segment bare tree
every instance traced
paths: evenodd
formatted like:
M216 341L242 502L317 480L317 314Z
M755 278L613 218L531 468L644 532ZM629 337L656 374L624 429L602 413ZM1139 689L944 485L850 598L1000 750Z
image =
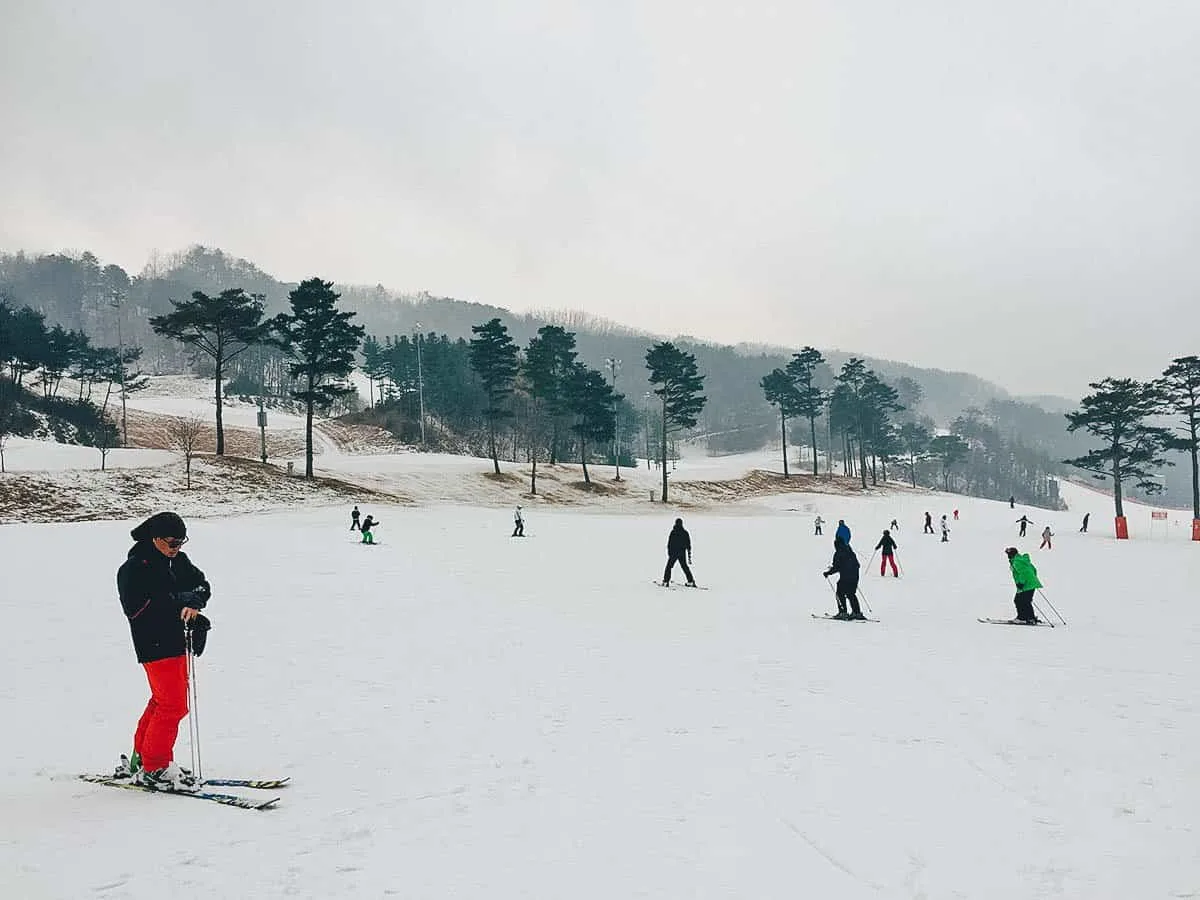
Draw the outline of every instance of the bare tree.
M192 460L196 453L199 445L206 434L207 428L205 422L198 417L174 418L167 427L167 433L173 448L184 454L186 463L186 488L190 491L190 473Z
M0 474L6 473L4 453L9 436L1 423L0 426Z

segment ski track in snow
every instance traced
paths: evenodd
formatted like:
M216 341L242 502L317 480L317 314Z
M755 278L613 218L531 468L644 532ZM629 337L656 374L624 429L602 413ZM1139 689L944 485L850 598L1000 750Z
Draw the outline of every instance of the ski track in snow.
M1051 552L1018 537L1008 504L926 494L842 496L790 494L699 511L525 508L532 541L512 541L510 511L436 503L446 481L480 465L413 454L376 458L347 454L329 465L363 475L405 472L423 489L412 506L373 506L381 545L367 550L349 532L346 508L304 509L192 520L188 552L214 583L211 638L197 669L205 771L211 777L293 776L278 808L261 814L79 783L75 773L107 769L127 745L147 692L115 597L114 574L127 549L129 521L0 526L0 608L10 637L0 661L0 702L9 736L0 770L0 897L517 897L1146 898L1191 896L1200 880L1195 817L1200 791L1194 748L1200 733L1200 611L1194 601L1200 555L1175 526L1164 540L1148 540L1144 507L1131 508L1135 541L1113 541L1104 498L1065 484L1071 513L1029 512L1059 533ZM811 535L813 514L848 520L863 567L862 587L881 624L863 628L811 620L834 605L824 578L832 538ZM1032 551L1047 593L1071 624L1057 629L986 628L975 617L1013 614L1006 545ZM711 591L665 591L649 583L662 572L666 534L678 514L693 534L696 578ZM904 577L881 579L870 548L894 515ZM949 544L919 533L922 512L962 511ZM1077 535L1079 516L1091 509L1093 533ZM188 758L186 722L176 752Z

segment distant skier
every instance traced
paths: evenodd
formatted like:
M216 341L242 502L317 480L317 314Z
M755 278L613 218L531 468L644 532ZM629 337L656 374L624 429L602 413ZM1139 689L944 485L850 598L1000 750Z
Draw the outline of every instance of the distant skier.
M516 505L514 512L514 529L511 537L524 537L524 520L521 505Z
M1027 516L1023 514L1021 518L1016 521L1019 526L1019 537L1025 537L1028 524L1033 524L1032 520L1029 520Z
M1049 526L1046 526L1041 534L1042 542L1039 549L1052 549L1051 539L1053 534Z
M187 528L181 517L172 512L161 512L144 521L130 532L135 541L117 575L119 597L130 626L135 652L147 675L152 695L135 729L132 756L123 755L114 777L132 777L138 785L154 790L195 792L199 787L195 778L172 760L180 720L188 714L187 632L191 629L194 653L202 649L208 621L198 612L205 607L212 591L206 577L180 549L187 540Z
M850 546L851 540L851 532L850 530L843 520L839 519L838 527L835 532L835 539L840 539L848 546Z
M1010 509L1015 509L1015 496L1011 495L1010 494L1010 499L1009 501L1010 505Z
M931 515L928 511L925 513L923 533L931 534L935 533L932 523L932 519Z
M941 537L941 542L948 542L949 529L948 527L947 518L944 514L940 519Z
M958 521L959 519L959 510L954 508L953 513L953 517L954 521Z
M1035 590L1042 587L1035 568L1028 554L1021 554L1016 547L1009 547L1005 551L1010 563L1010 567L1017 590L1014 599L1017 615L1015 622L1032 625L1038 622L1033 609L1033 597Z
M835 538L834 544L835 550L830 567L823 573L826 578L836 572L839 576L836 588L836 595L838 611L834 618L845 620L861 620L866 619L860 609L857 596L860 571L860 563L850 546L839 538ZM847 613L847 601L852 611Z
M819 536L823 534L822 528L824 521L822 517L818 515L814 521L814 535Z
M897 531L901 529L896 518L892 518L890 525L890 529L893 531Z
M1088 528L1090 513L1085 513L1082 522L1081 528L1079 529L1080 533L1088 533Z
M881 564L880 573L881 577L885 577L885 568L890 563L894 577L899 577L899 573L897 567L894 557L894 552L898 545L891 536L889 530L884 530L881 539L874 548L881 551Z
M689 566L692 556L692 547L689 533L685 530L682 518L677 518L669 535L667 544L668 560L664 573L662 582L663 586L669 586L673 566L678 562L687 580L686 584L690 587L696 587L696 583Z
M362 521L360 528L362 536L361 544L374 544L373 537L373 528L381 523L375 520L369 513Z
M352 518L350 530L360 531L360 511L356 504L351 513L351 518Z

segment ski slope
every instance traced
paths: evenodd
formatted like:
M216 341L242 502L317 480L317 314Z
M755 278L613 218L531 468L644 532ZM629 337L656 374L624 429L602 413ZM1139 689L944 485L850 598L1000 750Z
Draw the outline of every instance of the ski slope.
M382 520L373 549L355 544L343 508L193 520L188 551L213 581L212 634L197 672L206 774L293 777L278 810L257 813L79 783L74 773L107 769L128 742L147 693L115 596L114 579L133 521L0 527L0 611L10 637L0 658L0 700L7 738L0 764L0 896L18 898L323 897L1057 898L1185 898L1200 889L1200 770L1196 766L1200 548L1182 540L1112 540L1109 509L1096 501L1092 535L1077 535L1079 512L1029 514L1059 533L1053 551L1036 553L1037 537L1018 542L1008 504L915 494L852 498L795 494L706 512L646 514L527 508L527 540L511 540L509 511L456 506L362 507ZM901 580L864 570L863 591L880 624L815 621L810 614L833 608L824 578L831 540L811 535L814 513L847 520L864 565L881 528L897 515ZM1013 590L1002 548L1012 543L1033 551L1048 595L1071 624L1054 630L980 625L977 615L1010 616ZM699 591L659 588L666 533L681 513L692 535ZM961 509L948 544L920 533L921 513L946 514ZM186 722L176 751L188 757Z

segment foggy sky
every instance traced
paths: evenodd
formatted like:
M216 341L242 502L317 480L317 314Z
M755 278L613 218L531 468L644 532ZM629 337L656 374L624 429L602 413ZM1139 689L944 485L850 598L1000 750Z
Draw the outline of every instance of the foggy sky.
M1196 282L1200 153L1200 6L1177 1L897 0L738 3L526 0L509 3L123 0L117 4L0 0L0 250L87 249L136 273L151 254L202 242L247 258L286 281L311 276L459 297L514 309L578 308L651 331L720 340L834 348L983 375L1017 392L1076 395L1104 375L1152 377L1174 356L1200 352Z

